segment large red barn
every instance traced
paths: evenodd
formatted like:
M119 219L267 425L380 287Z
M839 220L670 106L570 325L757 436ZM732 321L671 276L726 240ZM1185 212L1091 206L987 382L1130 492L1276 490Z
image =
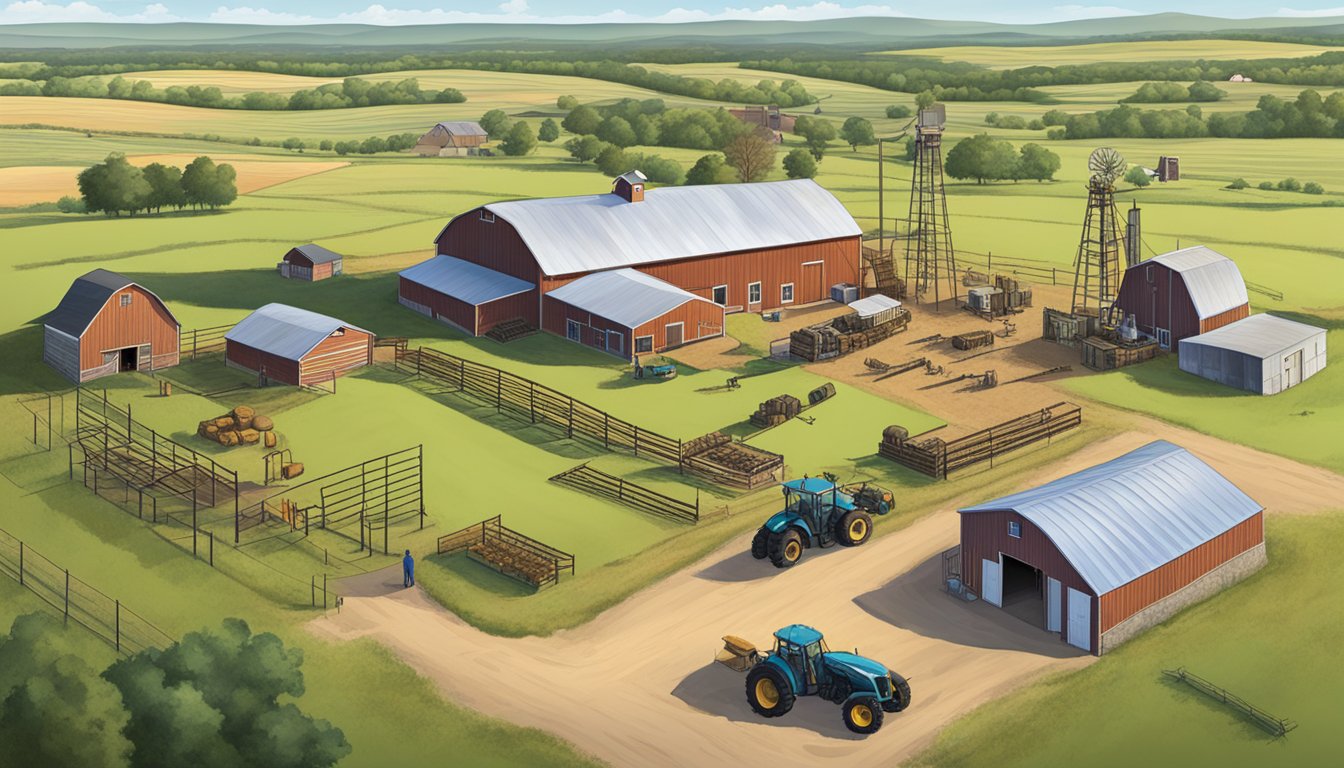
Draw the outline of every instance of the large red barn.
M122 275L98 268L75 280L56 308L44 320L44 360L71 381L78 383L123 371L152 371L175 365L179 359L180 323L157 295Z
M502 277L488 280L476 273L461 279L491 286L469 310L442 299L463 302L467 289L456 290L416 278L413 268L402 273L401 302L480 334L499 322L516 318L546 330L564 326L545 316L553 305L543 300L547 294L585 276L617 269L632 269L723 307L726 311L760 312L827 300L832 284L860 282L860 229L843 205L831 194L811 180L646 189L643 175L633 171L615 180L612 193L572 197L517 200L483 205L461 214L447 224L436 239L438 255L475 265ZM533 293L520 292L505 277L522 281Z
M1201 244L1171 252L1142 262L1126 270L1116 304L1126 316L1133 315L1139 330L1157 340L1163 349L1175 349L1181 340L1211 331L1250 316L1246 285L1234 261Z

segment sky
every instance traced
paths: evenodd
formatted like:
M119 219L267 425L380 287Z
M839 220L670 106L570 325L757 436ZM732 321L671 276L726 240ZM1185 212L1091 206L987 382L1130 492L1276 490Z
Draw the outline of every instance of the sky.
M360 0L159 0L148 4L143 0L0 0L0 24L73 21L112 21L154 23L189 21L232 23L297 24L324 22L363 23L389 25L470 22L677 22L731 19L810 20L859 16L912 16L1019 23L1032 23L1174 11L1231 18L1270 16L1299 17L1344 16L1344 0L1280 0L1280 4L1239 0L1111 0L1117 4L1061 4L1060 0L949 0L933 6L902 0L795 0L773 3L763 0L643 0L635 5L623 0L382 0L381 4Z

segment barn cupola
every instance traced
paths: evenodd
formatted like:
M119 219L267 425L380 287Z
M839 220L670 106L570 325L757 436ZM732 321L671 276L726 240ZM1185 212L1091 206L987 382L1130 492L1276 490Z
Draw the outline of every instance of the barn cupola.
M644 190L647 178L640 170L633 170L617 177L613 184L613 192L628 202L633 203L643 202L644 197Z

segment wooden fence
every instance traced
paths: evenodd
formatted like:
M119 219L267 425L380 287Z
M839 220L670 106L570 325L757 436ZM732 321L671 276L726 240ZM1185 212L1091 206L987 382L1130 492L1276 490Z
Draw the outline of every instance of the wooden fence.
M1174 670L1163 670L1163 674L1178 682L1183 682L1198 691L1239 711L1258 725L1277 737L1281 737L1297 727L1296 722L1276 717L1252 705L1229 691L1193 674L1182 668Z
M950 473L984 462L993 463L999 456L1043 440L1048 441L1056 435L1081 425L1082 407L1066 402L1062 402L951 441L944 441L940 438L916 439L884 439L878 446L879 455L934 478L947 478Z
M561 551L504 526L499 515L438 538L437 554L446 555L464 552L470 557L506 575L533 585L540 589L558 583L562 573L575 574L575 555Z
M693 503L684 501L662 494L623 478L600 471L585 463L551 477L549 481L592 495L607 498L634 509L650 514L683 522L698 523L700 514L699 493Z
M230 324L205 328L183 330L179 331L179 358L195 360L198 356L216 353L222 353L226 348L225 336L235 325Z

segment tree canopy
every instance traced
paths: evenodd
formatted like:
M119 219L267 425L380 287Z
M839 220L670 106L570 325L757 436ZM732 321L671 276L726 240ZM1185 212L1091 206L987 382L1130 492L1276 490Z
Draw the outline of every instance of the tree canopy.
M737 179L735 170L727 164L723 156L716 153L705 155L699 158L686 175L686 184L691 185L722 184L735 182Z
M755 131L738 136L723 149L726 162L735 169L739 180L743 182L754 182L765 178L774 165L775 147L772 141L758 132Z
M868 146L877 143L872 123L865 118L854 116L847 119L842 126L840 133L841 138L850 145L852 150L856 151L859 146Z
M818 171L817 162L806 149L797 148L790 151L783 160L783 167L788 178L792 179L809 178L814 178Z
M508 156L522 156L528 154L534 150L537 144L537 137L530 125L525 121L514 123L501 143L500 148Z
M983 133L960 140L946 155L945 171L950 177L961 179L973 179L982 184L988 181L1032 179L1039 181L1050 180L1060 167L1060 159L1054 152L1034 143L1025 144L1018 154L1010 143Z

